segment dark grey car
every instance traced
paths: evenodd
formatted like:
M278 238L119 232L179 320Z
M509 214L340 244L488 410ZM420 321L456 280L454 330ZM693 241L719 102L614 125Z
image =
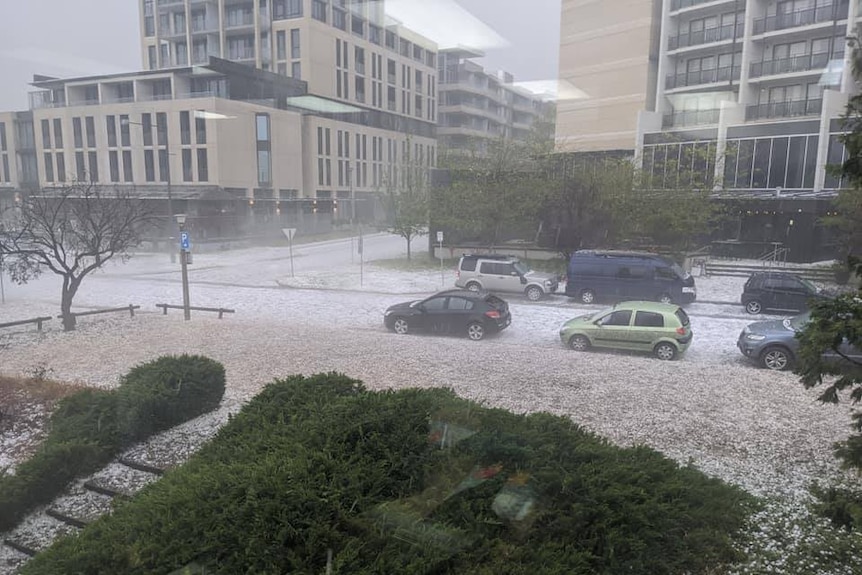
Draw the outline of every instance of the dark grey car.
M794 364L799 347L799 342L796 337L797 332L801 331L809 320L809 314L807 313L784 319L751 323L741 332L737 344L742 354L751 359L763 368L779 371L790 369ZM840 349L841 353L855 361L862 361L862 352L845 343ZM841 357L833 352L828 356L837 361L841 361Z

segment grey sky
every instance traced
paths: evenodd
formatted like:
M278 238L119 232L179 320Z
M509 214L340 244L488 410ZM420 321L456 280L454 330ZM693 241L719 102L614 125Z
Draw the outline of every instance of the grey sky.
M139 48L137 0L29 0L4 3L0 20L0 110L22 110L27 108L28 83L34 74L69 76L132 71L142 68ZM543 80L556 78L558 59L560 0L531 0L528 13L521 0L457 0L460 5L494 30L508 42L508 46L486 50L485 66L492 70L503 69L514 74L516 80ZM430 0L411 0L424 3Z

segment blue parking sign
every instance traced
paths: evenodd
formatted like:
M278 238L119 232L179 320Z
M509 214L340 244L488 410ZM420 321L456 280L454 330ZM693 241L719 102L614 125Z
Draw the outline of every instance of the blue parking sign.
M180 232L180 246L182 250L186 251L190 251L190 235L187 231Z

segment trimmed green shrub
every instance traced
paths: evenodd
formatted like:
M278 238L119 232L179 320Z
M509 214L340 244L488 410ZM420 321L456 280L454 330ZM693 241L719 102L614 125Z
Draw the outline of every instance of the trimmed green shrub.
M217 408L223 396L225 387L225 370L221 364L206 357L194 355L164 356L150 362L133 367L122 380L117 392L117 417L124 436L131 441L142 439Z
M111 391L84 389L61 400L50 419L48 436L35 454L17 468L15 474L0 477L0 532L11 529L33 508L51 501L75 479L98 470L131 444L157 432L197 416L217 406L224 392L224 368L216 362L199 355L162 358L133 368L123 379L119 388ZM154 421L145 421L149 415Z
M754 507L750 496L692 468L682 467L649 448L619 449L563 418L544 414L521 416L463 401L447 390L365 391L360 383L334 373L276 381L242 409L195 457L107 517L100 518L75 538L62 540L24 566L23 575L75 572L124 574L169 573L193 564L212 573L322 573L331 551L333 573L368 574L546 574L639 573L662 574L720 572L723 565L741 559L731 543Z

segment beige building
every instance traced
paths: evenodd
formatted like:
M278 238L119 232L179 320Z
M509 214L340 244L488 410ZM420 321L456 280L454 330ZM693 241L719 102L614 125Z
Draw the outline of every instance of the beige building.
M655 109L662 0L562 0L559 81L570 83L585 94L584 98L557 102L557 146L560 151L579 152L634 150L638 130L638 116L641 111Z

